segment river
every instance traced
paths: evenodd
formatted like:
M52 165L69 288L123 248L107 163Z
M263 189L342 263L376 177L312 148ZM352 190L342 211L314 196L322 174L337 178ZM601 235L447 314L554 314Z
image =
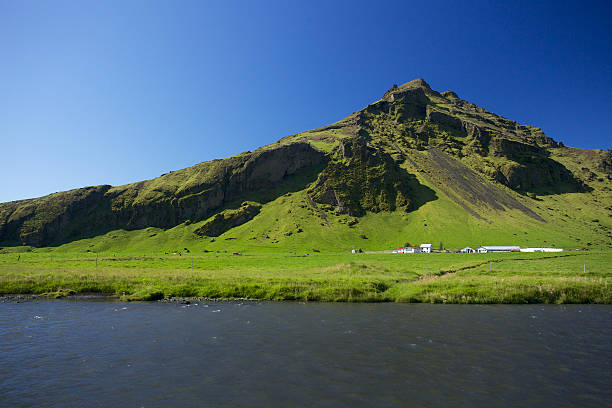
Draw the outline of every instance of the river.
M612 400L612 307L599 305L472 305L356 304L272 302L203 302L186 305L174 303L135 303L66 300L0 303L0 406L7 407L448 407L453 406L476 407L504 406L511 407L609 407Z

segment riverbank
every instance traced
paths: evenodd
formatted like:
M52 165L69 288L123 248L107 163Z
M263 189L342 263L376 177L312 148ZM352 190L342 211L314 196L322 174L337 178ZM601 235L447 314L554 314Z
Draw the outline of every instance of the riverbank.
M249 254L242 256L221 255L114 257L82 257L72 254L54 254L53 259L44 254L0 255L0 295L16 294L58 298L82 294L110 296L121 300L204 299L237 299L360 302L491 303L612 303L612 296L610 292L612 256L610 252L580 252L557 254L427 254L415 255L387 254L317 254L308 256L293 254Z
M57 296L45 294L44 295L28 294L6 294L0 295L0 303L20 303L24 302L45 300L82 301L133 301L111 294L93 294L77 293L66 296ZM235 298L216 298L194 297L165 297L156 301L166 303L174 303L186 305L208 302L259 302L259 299Z

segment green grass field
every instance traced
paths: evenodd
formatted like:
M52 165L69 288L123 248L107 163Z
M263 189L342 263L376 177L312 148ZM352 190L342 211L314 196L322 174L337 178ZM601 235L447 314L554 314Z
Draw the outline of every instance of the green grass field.
M244 298L274 300L354 301L374 302L383 301L453 303L612 303L610 263L612 254L608 251L545 253L461 254L444 253L411 255L383 253L350 254L346 252L328 253L245 253L239 256L222 252L200 253L184 253L180 255L139 255L85 254L78 252L36 250L32 252L12 252L0 254L0 294L45 294L52 297L83 293L100 293L118 296L131 300L152 300L166 297Z

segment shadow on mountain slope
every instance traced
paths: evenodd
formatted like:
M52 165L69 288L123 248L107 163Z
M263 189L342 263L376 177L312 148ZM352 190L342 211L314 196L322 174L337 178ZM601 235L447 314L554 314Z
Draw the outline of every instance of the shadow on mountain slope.
M545 195L582 192L589 191L589 187L585 185L569 170L561 163L550 158L549 151L537 145L531 145L501 138L494 138L489 145L490 156L508 159L499 165L494 177L499 182L519 192L530 192Z

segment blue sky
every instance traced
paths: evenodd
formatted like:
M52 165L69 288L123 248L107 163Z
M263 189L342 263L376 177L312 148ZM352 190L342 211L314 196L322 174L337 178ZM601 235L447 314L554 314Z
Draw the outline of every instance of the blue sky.
M525 124L541 127L547 135L568 145L583 148L612 148L612 63L611 6L606 2L364 1L0 1L0 202L28 198L88 185L107 184L117 185L156 177L165 172L254 149L294 133L334 122L378 99L390 87L422 76L436 91L453 90L461 97L496 113Z

